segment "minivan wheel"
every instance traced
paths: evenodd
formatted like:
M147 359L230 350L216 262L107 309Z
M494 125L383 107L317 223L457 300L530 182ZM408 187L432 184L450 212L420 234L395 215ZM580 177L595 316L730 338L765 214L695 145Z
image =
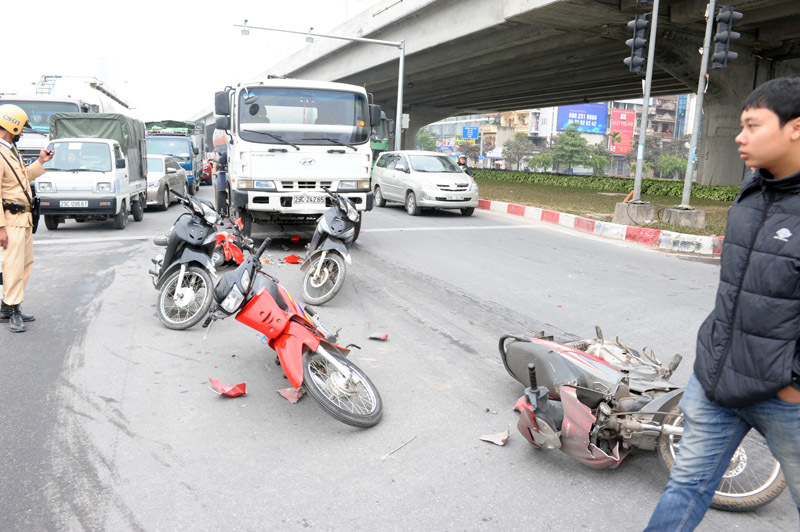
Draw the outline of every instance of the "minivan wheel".
M415 195L411 190L407 193L405 205L406 211L410 216L415 216L419 214L421 210L417 204Z
M474 212L475 208L473 207L469 207L467 208L461 208L460 210L462 215L465 216L471 216Z
M378 207L385 207L386 203L386 201L382 194L382 192L379 186L375 186L374 190L374 194L375 204Z

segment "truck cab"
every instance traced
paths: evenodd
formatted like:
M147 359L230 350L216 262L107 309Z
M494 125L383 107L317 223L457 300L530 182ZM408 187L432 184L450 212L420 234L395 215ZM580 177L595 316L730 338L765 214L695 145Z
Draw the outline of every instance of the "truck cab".
M200 185L200 178L199 174L202 166L202 155L199 149L193 145L192 139L187 131L172 130L150 129L147 133L146 141L148 154L157 155L166 155L175 159L185 171L190 191L196 193Z
M231 87L215 94L216 133L215 144L218 150L227 151L227 189L230 207L241 215L245 234L250 231L252 223L275 225L313 225L330 204L325 189L337 192L350 199L359 211L372 210L373 198L370 186L370 171L372 160L370 133L380 119L380 107L369 104L364 87L338 83L288 79L269 79L264 81Z

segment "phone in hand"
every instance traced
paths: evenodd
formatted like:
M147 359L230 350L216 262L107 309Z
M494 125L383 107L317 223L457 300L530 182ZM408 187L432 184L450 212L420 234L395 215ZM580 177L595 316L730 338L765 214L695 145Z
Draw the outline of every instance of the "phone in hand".
M51 155L54 153L54 143L50 143L47 147L46 151Z

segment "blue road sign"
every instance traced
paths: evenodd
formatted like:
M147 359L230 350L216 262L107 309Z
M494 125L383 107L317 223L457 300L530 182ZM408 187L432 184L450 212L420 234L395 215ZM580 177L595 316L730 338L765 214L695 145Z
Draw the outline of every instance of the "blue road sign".
M486 157L484 155L480 155L478 158L478 160L483 161L481 160L485 160Z
M462 129L462 139L479 139L479 127L471 127L464 126Z

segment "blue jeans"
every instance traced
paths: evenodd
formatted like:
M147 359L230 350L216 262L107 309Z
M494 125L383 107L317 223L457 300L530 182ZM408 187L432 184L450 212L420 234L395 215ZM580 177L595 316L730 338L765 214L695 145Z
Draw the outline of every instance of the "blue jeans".
M652 515L646 531L692 531L699 524L708 508L735 451L749 430L753 428L763 434L772 453L780 462L792 496L800 511L800 404L789 403L776 397L747 407L736 409L719 406L710 402L695 375L693 373L680 402L680 407L684 415L684 430L675 464L670 474L670 479Z

